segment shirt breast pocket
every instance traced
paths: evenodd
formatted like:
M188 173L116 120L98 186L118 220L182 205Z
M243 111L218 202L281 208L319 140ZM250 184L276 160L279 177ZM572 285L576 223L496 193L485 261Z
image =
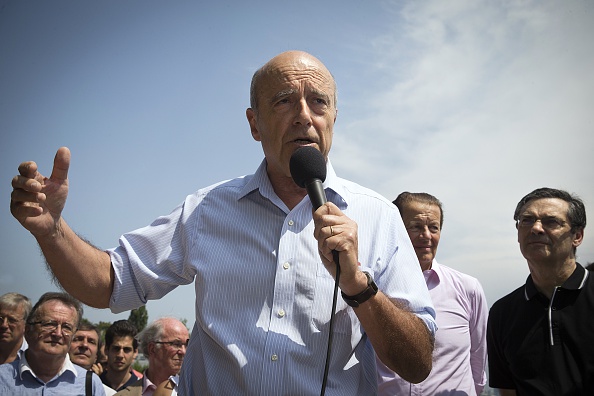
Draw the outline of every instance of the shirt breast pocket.
M322 264L323 263L319 263L315 280L315 291L311 315L313 327L317 330L323 332L327 332L329 328L332 309L333 296L335 284L335 280ZM360 323L352 308L347 305L343 300L339 289L338 288L336 311L334 321L334 332L339 334L352 335L360 332Z

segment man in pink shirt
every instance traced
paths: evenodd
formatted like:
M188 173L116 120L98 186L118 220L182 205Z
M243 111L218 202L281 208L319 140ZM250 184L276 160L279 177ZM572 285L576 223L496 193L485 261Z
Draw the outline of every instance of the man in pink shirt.
M486 335L488 308L482 287L477 279L440 264L435 259L443 221L443 211L441 202L431 194L402 192L393 203L398 207L416 253L435 307L438 330L435 337L432 371L425 380L417 384L413 384L402 379L378 360L378 389L380 395L480 395L486 383L486 375L485 371L487 360Z

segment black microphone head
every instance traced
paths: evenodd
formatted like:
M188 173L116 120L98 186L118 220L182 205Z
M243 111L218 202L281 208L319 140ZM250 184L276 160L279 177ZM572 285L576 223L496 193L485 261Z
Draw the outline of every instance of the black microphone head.
M298 186L305 188L306 181L307 182L317 178L324 183L326 176L326 162L321 152L312 146L304 146L297 149L292 155L290 159L290 171L293 179Z

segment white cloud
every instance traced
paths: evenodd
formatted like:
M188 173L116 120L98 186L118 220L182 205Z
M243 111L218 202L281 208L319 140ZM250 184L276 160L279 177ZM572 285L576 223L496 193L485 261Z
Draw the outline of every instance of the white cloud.
M365 93L362 103L367 103L355 120L342 120L341 133L336 135L333 159L348 176L373 187L392 200L402 190L431 192L444 202L446 209L445 237L440 247L440 257L454 261L453 265L478 277L491 292L491 299L501 297L503 288L509 291L509 282L523 283L527 268L518 250L511 217L517 201L534 188L545 186L566 189L581 196L592 214L594 209L592 112L594 79L591 68L594 63L592 3L541 1L508 2L434 1L430 2L407 2L394 19L394 30L374 40L376 69L384 83L384 90ZM587 238L581 249L584 258L594 260L593 238ZM516 275L511 281L509 270Z

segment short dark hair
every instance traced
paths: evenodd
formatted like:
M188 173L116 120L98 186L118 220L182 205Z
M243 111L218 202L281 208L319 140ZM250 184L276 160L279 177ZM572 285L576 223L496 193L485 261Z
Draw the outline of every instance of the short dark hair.
M417 193L413 193L405 191L399 194L393 202L394 205L396 205L401 215L403 214L404 206L410 203L415 202L422 203L430 205L436 205L440 210L440 230L443 226L444 216L443 206L440 200L434 196L430 194L423 192Z
M83 319L78 327L77 331L95 331L99 338L99 331L96 325L85 319Z
M567 213L567 217L571 227L571 232L576 232L577 230L584 229L586 225L586 210L583 202L579 197L574 194L571 194L563 190L544 187L535 190L523 197L517 204L514 214L514 219L517 225L519 218L521 209L529 202L537 199L554 198L561 199L569 203L569 207Z
M74 308L77 313L78 317L76 323L73 324L78 328L82 319L83 313L83 308L81 303L76 299L70 295L66 293L60 292L48 292L43 294L33 307L27 319L27 323L35 322L38 318L38 312L41 306L45 303L49 301L56 300L61 302L65 305Z
M114 340L115 337L131 337L133 340L133 346L134 350L138 350L138 342L136 336L138 332L136 327L128 320L118 320L108 327L105 334L105 348L109 349Z

